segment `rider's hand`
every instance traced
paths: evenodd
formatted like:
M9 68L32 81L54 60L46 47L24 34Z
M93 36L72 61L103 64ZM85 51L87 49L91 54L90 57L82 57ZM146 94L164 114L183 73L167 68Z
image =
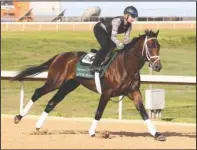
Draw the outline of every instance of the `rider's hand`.
M124 48L124 44L120 42L117 46L118 49L123 49Z

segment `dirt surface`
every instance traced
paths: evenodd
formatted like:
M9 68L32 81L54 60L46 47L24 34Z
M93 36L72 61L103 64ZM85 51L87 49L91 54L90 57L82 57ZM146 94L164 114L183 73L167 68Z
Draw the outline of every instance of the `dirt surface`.
M13 119L14 115L1 115L1 148L6 149L73 149L71 148L80 149L91 149L95 148L100 149L163 149L196 149L196 125L194 124L163 123L159 122L154 122L155 125L158 131L165 135L167 140L163 142L155 140L149 133L143 121L129 121L125 120L121 121L109 119L104 119L99 122L96 133L96 137L89 137L88 130L91 124L92 119L84 118L79 119L73 118L66 118L48 117L45 122L42 128L38 133L35 129L35 124L39 116L28 116L24 117L22 121L18 124L14 124Z

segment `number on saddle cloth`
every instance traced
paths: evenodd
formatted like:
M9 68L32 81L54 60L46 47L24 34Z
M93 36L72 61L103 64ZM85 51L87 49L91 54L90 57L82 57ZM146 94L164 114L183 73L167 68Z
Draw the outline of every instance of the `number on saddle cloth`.
M81 65L87 65L85 66L90 65L92 64L94 59L95 59L96 54L98 50L94 49L91 49L91 52L87 54L84 56L83 55L81 60L80 58L80 61Z
M83 57L82 58L80 61L81 65L87 65L85 66L90 65L92 64L96 54L94 53L89 53L87 54Z

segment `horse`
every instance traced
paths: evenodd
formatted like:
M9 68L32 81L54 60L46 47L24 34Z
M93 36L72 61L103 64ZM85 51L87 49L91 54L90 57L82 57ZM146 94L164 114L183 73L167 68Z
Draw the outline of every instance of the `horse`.
M156 140L160 141L164 141L166 140L165 136L158 132L149 117L144 107L141 93L140 88L140 69L144 66L145 62L148 62L153 71L159 72L161 70L162 66L159 55L160 45L157 39L159 33L159 29L156 33L151 30L145 30L143 34L133 38L133 40L127 44L126 44L124 49L118 51L118 53L104 74L104 77L100 79L102 86L102 91L97 109L95 115L94 119L88 133L91 137L95 136L95 133L98 122L101 118L105 108L110 98L119 96L123 95L128 97L131 101L132 100L136 108L139 112L142 118L145 122L150 133ZM48 103L42 114L36 123L36 129L39 130L43 124L44 120L57 104L63 100L65 96L74 90L81 85L94 92L98 93L94 80L95 79L87 79L76 76L76 65L79 60L83 56L88 53L81 51L76 51L74 52L65 52L57 55L53 57L47 61L39 65L30 67L22 71L12 78L11 81L15 81L16 80L20 81L24 79L24 77L31 75L38 74L44 71L48 70L48 75L47 79L45 83L42 87L36 89L30 100L26 106L22 110L19 114L14 117L14 122L17 123L27 114L33 104L42 96L57 89L57 92Z

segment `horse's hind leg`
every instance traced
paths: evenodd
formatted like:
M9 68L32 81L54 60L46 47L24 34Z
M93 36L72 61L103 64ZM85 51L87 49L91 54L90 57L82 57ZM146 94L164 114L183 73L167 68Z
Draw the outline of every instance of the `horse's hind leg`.
M32 106L34 102L35 102L42 96L50 92L54 91L57 87L58 86L54 84L53 85L51 81L47 80L47 82L41 87L35 90L35 91L32 97L29 101L25 107L26 108L23 108L19 114L14 117L14 123L17 124L28 112Z
M67 94L68 94L77 88L77 87L81 84L76 81L72 79L69 80L61 85L61 86L57 92L53 97L48 103L46 107L36 124L36 129L38 130L40 129L44 122L44 121L48 115L48 113L52 111L58 103L62 101Z

